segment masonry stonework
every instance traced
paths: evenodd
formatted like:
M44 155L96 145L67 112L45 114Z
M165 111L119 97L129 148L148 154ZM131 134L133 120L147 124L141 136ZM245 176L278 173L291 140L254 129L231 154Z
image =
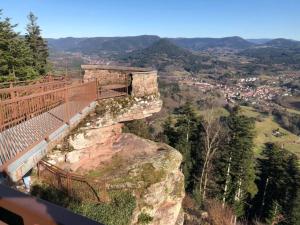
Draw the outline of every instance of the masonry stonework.
M148 95L157 94L158 92L157 73L157 71L150 71L146 72L136 72L132 73L132 95L140 97Z
M114 84L127 84L129 88L131 96L141 97L147 95L153 95L158 94L157 71L148 68L126 67L116 66L94 65L83 65L81 66L84 71L84 82L93 79L97 79L98 85L102 86Z
M125 71L110 70L100 69L86 69L84 75L84 80L87 81L95 78L98 80L98 84L100 85L104 85L117 84L124 83L126 82L127 72Z

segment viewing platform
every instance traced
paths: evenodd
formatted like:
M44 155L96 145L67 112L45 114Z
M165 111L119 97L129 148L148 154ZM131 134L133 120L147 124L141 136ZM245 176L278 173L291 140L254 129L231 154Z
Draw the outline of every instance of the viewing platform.
M0 90L0 172L14 182L18 181L44 157L46 156L47 152L57 144L90 113L94 111L98 102L104 99L111 99L129 96L140 97L156 94L158 94L157 75L157 71L143 68L123 67L117 67L97 65L81 65L84 71L84 75L81 81L75 81L63 79L49 80L41 82L27 83L24 85L4 85Z

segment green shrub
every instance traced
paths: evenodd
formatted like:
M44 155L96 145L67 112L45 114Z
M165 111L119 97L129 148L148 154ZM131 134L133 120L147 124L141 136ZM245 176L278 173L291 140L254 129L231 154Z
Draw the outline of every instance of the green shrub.
M101 222L107 225L126 225L130 223L133 211L136 206L136 202L135 198L131 193L127 192L114 192L110 193L111 197L111 202L107 204L99 203L101 204L87 203L83 203L71 205L70 209L76 213L80 214L96 221Z
M149 214L142 212L138 217L138 223L141 224L150 224L148 223L152 222L153 218L153 216L152 218Z
M134 196L129 192L125 191L113 191L109 193L111 199L110 203L98 203L81 202L75 199L69 197L63 192L44 184L33 185L32 194L38 197L51 202L67 208L76 213L87 217L98 222L100 222L106 225L126 225L130 223L133 212L136 206L136 200Z

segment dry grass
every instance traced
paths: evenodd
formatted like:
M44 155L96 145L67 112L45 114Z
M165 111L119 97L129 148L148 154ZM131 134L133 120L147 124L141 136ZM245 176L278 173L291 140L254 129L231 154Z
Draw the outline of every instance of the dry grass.
M209 201L206 207L207 208L208 216L209 220L211 225L232 225L235 215L232 209L228 206L226 205L224 206L223 207L221 202L214 200L210 200L212 201Z

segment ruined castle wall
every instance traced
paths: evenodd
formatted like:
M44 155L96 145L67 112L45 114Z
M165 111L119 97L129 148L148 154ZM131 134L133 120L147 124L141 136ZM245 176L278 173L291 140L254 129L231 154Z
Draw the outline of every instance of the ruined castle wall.
M131 95L138 97L149 95L153 95L158 94L157 71L149 69L142 68L128 67L114 67L98 65L82 65L82 69L84 69L84 80L87 81L96 78L98 82L98 85L122 84L126 84L131 85L130 90L131 88Z
M98 69L88 69L90 70L85 70L84 76L84 80L86 81L95 78L97 79L99 85L103 85L118 84L122 84L126 82L126 80L128 73L127 71L114 70Z
M140 97L148 95L157 94L158 92L157 73L157 71L151 71L147 72L136 72L132 73L132 95Z

